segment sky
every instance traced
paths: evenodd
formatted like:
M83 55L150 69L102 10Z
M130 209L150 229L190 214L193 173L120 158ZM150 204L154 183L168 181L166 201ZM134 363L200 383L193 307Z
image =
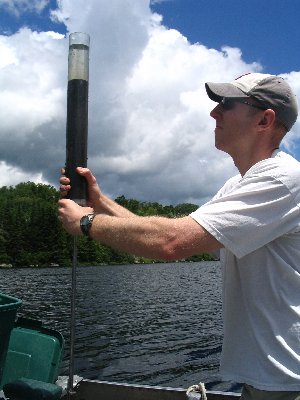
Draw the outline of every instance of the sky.
M68 38L71 32L87 32L90 36L89 123L88 165L96 176L103 191L114 198L121 195L143 201L151 201L174 205L188 201L200 205L211 198L229 177L237 173L230 157L214 148L214 120L208 115L215 104L207 97L204 86L206 81L229 82L246 72L258 72L282 75L291 85L299 100L300 96L300 70L298 62L300 52L299 27L300 1L293 0L151 0L0 0L0 186L9 186L28 181L45 183L58 187L59 171L65 162ZM282 148L300 160L300 124L298 120L283 142Z

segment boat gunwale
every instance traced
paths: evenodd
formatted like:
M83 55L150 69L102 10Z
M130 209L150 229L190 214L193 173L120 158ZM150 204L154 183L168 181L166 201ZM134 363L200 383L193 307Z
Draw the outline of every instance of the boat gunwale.
M96 388L97 386L108 390L113 388L120 389L125 388L132 391L136 390L140 392L144 392L153 393L157 392L166 394L166 396L169 394L177 394L183 399L187 399L186 393L187 389L181 388L166 387L160 386L156 386L137 384L115 382L94 380L88 379L83 378L77 383L75 391L83 390L84 391L90 387ZM208 400L211 399L224 399L228 400L240 398L240 393L232 392L228 392L207 390L206 392Z

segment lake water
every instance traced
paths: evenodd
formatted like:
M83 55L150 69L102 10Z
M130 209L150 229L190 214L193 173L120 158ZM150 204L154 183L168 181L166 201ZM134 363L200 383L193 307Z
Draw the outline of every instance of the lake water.
M222 341L221 272L218 262L203 262L199 263L181 263L88 267L77 268L75 367L75 373L86 378L142 384L178 387L187 387L200 381L208 383L207 387L216 390L226 390L229 386L219 381L218 368ZM48 268L42 269L28 268L26 269L0 269L0 292L22 298L23 304L19 315L42 320L45 327L49 327L59 330L63 335L66 341L61 373L68 376L69 358L71 276L71 268Z

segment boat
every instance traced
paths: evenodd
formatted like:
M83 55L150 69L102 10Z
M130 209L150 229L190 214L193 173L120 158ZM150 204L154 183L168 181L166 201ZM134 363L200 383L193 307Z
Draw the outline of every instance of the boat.
M175 400L202 399L205 397L196 391L191 391L189 397L186 393L188 389L140 385L126 384L101 381L95 381L83 379L75 387L75 394L74 399L95 400L103 399L108 400ZM237 400L241 395L237 393L214 391L206 391L206 398L209 400Z
M11 400L69 400L165 400L194 400L198 399L219 400L235 400L241 396L237 393L216 391L206 391L203 384L198 384L186 389L132 384L91 380L72 375L68 377L59 375L64 345L64 338L58 331L43 327L42 322L25 318L16 318L17 311L23 302L19 299L9 296L0 293L0 398L7 398Z

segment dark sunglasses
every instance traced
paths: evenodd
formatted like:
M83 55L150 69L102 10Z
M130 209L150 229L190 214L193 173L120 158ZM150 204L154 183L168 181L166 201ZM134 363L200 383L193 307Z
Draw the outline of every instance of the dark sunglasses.
M235 103L240 103L245 104L254 108L256 108L262 110L266 110L266 107L252 104L246 100L242 99L234 98L235 99L223 97L220 103L219 103L221 106L223 110L227 111L233 109Z

